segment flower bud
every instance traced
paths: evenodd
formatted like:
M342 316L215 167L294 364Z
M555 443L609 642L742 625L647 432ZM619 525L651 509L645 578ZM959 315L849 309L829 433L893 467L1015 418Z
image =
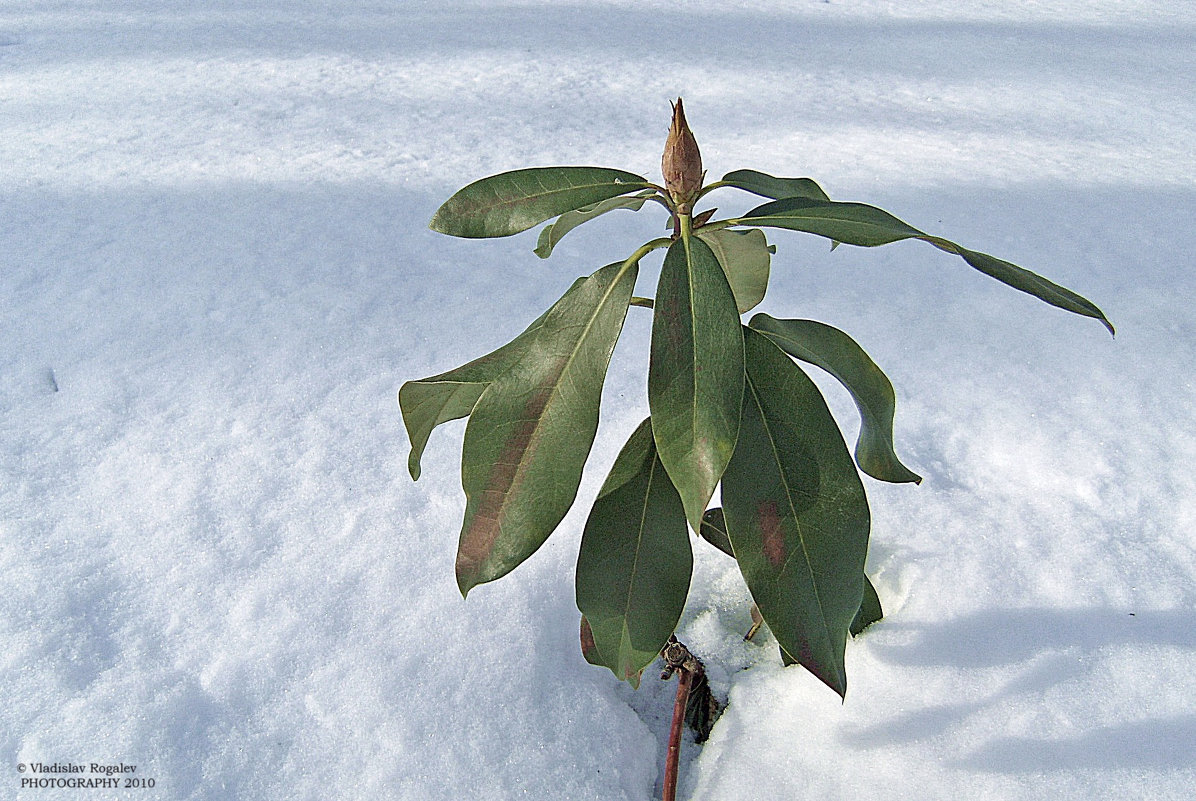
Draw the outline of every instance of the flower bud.
M662 171L666 188L674 201L684 213L688 213L688 208L700 190L704 174L698 145L686 122L681 97L673 106L673 116L662 159Z

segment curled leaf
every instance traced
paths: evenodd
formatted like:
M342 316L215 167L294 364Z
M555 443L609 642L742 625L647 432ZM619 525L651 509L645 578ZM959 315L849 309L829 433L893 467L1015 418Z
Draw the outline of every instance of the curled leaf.
M574 211L565 212L550 225L545 227L539 234L537 245L534 251L541 259L548 259L554 248L567 233L579 226L611 211L619 209L629 209L637 212L643 205L647 198L655 194L655 190L647 190L633 196L612 198Z
M860 413L861 425L855 451L857 462L865 473L880 480L897 483L907 482L920 483L921 477L903 465L896 455L893 443L893 428L896 398L891 382L860 346L848 335L836 328L816 321L791 319L779 320L761 312L752 318L750 326L765 335L790 355L828 371L850 392Z
M420 464L422 453L433 430L442 423L468 416L486 387L521 358L533 341L551 307L515 339L492 352L453 370L427 378L406 382L399 390L398 401L411 444L408 465L412 478L418 480L421 470ZM579 279L571 287L571 291L584 279Z

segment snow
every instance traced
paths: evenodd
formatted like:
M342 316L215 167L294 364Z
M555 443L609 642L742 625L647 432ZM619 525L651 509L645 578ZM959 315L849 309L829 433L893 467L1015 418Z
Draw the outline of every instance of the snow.
M407 443L393 395L402 382L451 368L511 338L580 276L620 256L664 228L658 211L612 214L570 234L546 263L531 254L536 234L478 243L439 237L425 223L451 191L484 174L531 165L590 163L655 175L672 97L682 94L711 177L739 167L817 178L834 198L873 202L922 228L1037 270L1098 303L1119 334L1019 295L919 242L856 250L781 232L765 312L822 319L853 334L898 389L897 452L927 479L920 488L867 483L874 518L870 569L888 617L849 646L845 703L799 668L783 669L769 640L744 644L749 598L732 563L699 543L692 595L678 635L706 661L714 690L730 703L706 745L684 744L680 798L1185 799L1196 793L1196 347L1194 68L1196 8L1176 1L687 3L643 2L113 2L0 0L0 698L0 798L67 797L69 790L20 790L17 763L126 762L156 788L109 791L113 797L182 799L473 798L646 799L656 797L673 687L649 678L637 692L581 660L571 576L584 515L620 445L643 416L648 312L633 308L608 378L603 421L577 506L546 547L509 577L460 598L451 571L461 512L458 423L433 434L418 484L406 476ZM852 439L855 413L844 391L818 378ZM713 196L724 212L749 207L751 200L732 192ZM638 291L649 295L655 270L646 263Z

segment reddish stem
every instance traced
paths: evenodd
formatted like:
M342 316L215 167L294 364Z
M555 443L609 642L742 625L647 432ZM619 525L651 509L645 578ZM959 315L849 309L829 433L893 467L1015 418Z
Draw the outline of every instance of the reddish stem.
M681 738L685 720L685 715L692 678L692 673L686 669L682 668L677 671L678 677L678 686L668 744L662 794L663 801L675 801Z

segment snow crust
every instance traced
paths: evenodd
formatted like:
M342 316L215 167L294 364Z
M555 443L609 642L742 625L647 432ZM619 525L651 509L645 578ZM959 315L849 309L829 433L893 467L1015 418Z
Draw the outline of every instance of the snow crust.
M1011 291L919 242L830 252L820 240L779 232L765 312L824 320L853 334L895 383L898 453L927 479L920 488L867 482L874 517L870 570L888 616L849 646L845 703L799 668L782 669L770 639L744 644L749 598L733 563L701 544L681 638L704 658L726 710L706 745L685 744L680 797L710 799L1190 799L1196 792L1196 272L1196 182L1195 7L1177 2L693 2L320 2L20 2L0 0L0 659L0 798L69 797L71 790L20 790L18 763L131 763L156 789L111 791L111 797L181 799L656 798L673 687L649 677L637 693L580 658L571 576L584 515L622 442L644 415L648 313L633 308L607 382L602 424L575 510L545 547L508 578L459 598L451 572L461 512L458 423L433 434L418 484L406 476L407 443L394 397L400 383L454 367L510 339L571 284L664 228L659 215L617 213L568 235L547 263L531 255L535 233L481 243L436 236L425 223L452 190L485 174L524 166L587 163L656 175L672 97L682 95L711 177L743 167L817 179L834 198L876 203L921 228L1034 269L1096 301L1119 334ZM850 398L827 377L817 377L851 440L857 424ZM724 213L752 205L731 190L712 197ZM638 292L651 295L656 266L646 263Z

